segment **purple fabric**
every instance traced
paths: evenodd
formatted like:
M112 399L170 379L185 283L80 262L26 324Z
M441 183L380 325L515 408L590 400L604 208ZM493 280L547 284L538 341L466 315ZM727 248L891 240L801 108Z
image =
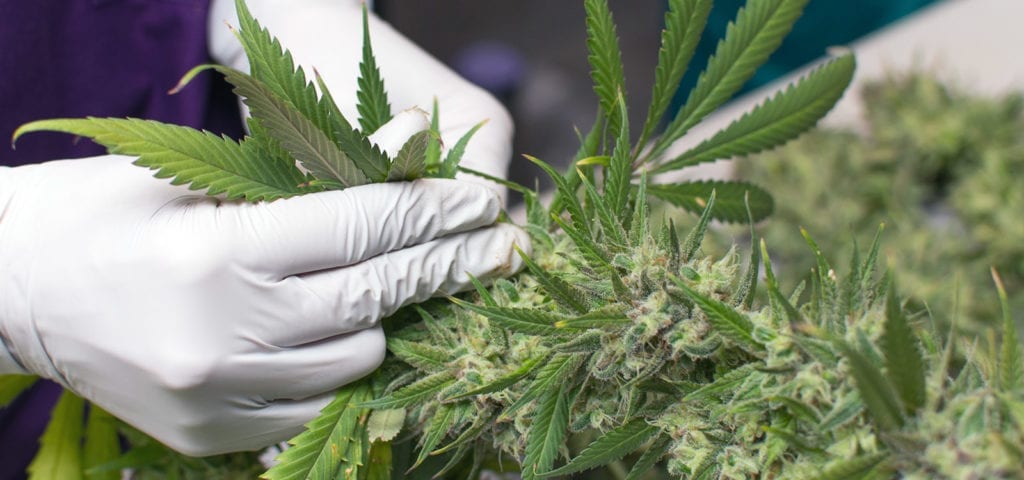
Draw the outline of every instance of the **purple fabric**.
M166 93L190 67L209 62L206 45L208 0L0 0L0 145L0 165L13 166L63 158L74 158L104 153L103 149L88 141L78 141L70 135L50 133L31 134L19 140L14 151L6 140L20 124L37 119L61 117L107 116L147 118L208 129L238 137L242 131L237 106L224 81L205 74L178 95L170 96ZM33 454L60 390L55 384L43 381L6 408L0 409L0 480L24 479L24 471Z

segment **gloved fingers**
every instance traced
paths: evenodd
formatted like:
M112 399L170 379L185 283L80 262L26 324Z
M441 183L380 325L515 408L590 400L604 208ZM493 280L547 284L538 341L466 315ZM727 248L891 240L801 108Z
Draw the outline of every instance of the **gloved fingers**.
M381 255L352 266L290 278L278 284L284 298L293 298L292 302L301 306L296 315L302 321L289 321L267 339L269 343L282 347L306 344L343 333L370 327L405 305L426 300L432 296L450 294L473 288L468 273L484 281L513 273L521 268L523 262L513 248L513 243L529 251L529 238L521 229L509 224L498 224L491 227L453 235L415 246Z
M257 399L256 403L270 403L281 400L300 400L331 392L374 371L383 361L386 350L385 337L381 326L340 335L307 344L254 352L233 358L230 378L224 378L218 382L221 387L251 395Z
M494 193L477 185L445 179L422 179L417 181L362 185L341 191L325 192L284 199L269 203L237 205L240 231L251 232L238 246L248 266L276 280L292 275L352 265L386 252L425 242L444 235L471 230L493 223L499 212L499 201Z
M317 416L337 395L332 391L301 400L283 400L266 403L254 402L242 402L212 421L173 435L152 435L172 448L187 455L199 457L240 451L255 450L290 439L304 430L304 425Z

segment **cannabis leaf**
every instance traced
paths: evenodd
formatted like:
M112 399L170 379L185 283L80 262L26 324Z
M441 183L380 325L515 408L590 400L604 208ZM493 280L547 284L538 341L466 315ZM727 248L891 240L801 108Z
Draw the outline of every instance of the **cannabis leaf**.
M172 178L172 184L188 184L191 189L205 189L208 195L224 194L229 199L243 198L249 201L269 200L296 195L308 191L299 186L307 179L295 166L279 162L260 162L257 149L252 141L236 142L230 138L217 136L212 133L154 121L134 119L111 119L90 117L85 119L60 119L36 121L19 127L14 135L15 139L28 132L43 131L58 131L92 138L96 142L107 147L111 153L138 156L134 164L156 170L156 178Z
M393 161L387 176L388 181L398 181L415 179L423 176L426 171L425 158L428 147L428 143L432 134L428 129L415 134L406 141L401 148Z
M31 375L0 375L0 407L6 406L17 397L21 393L33 385L39 379Z
M219 66L210 66L224 75L228 82L235 86L235 93L240 96L249 107L252 115L265 130L267 134L279 142L281 146L313 174L321 184L335 184L339 189L370 183L369 179L343 151L322 131L293 106L279 98L259 80L231 68Z
M620 96L625 89L623 69L620 50L614 22L606 0L585 0L584 5L586 14L588 59L591 66L595 92L599 99L600 108L609 117L609 126L614 133L620 131L620 122L625 119L618 106Z
M748 0L746 6L738 13L735 23L730 23L725 38L719 43L715 53L710 59L683 107L666 128L665 132L653 148L650 156L656 158L676 139L680 137L712 111L734 95L777 48L802 12L807 0Z
M652 172L659 173L719 159L751 154L781 145L815 125L836 103L852 80L855 64L853 54L846 54L815 69L807 75L733 122L727 127L688 151L673 159L659 164Z
M650 195L699 215L707 207L707 200L713 191L717 193L715 204L710 214L714 219L729 222L758 222L768 217L774 209L774 203L770 194L758 186L746 182L709 180L704 181L668 184L651 184L646 188ZM747 204L750 204L750 216L747 215Z
M269 480L292 480L322 478L334 478L338 473L344 464L358 469L359 464L356 460L361 457L369 446L364 444L366 410L357 405L373 397L368 380L362 380L342 388L319 416L306 425L306 431L289 441L292 447L282 452L276 459L278 463L260 477Z
M40 449L28 468L29 480L76 480L84 478L82 467L82 448L81 444L83 431L85 401L69 391L64 391L53 410L50 421L40 440Z
M655 76L652 98L639 140L637 145L644 145L654 130L660 123L673 97L688 66L700 39L712 6L712 0L670 0L668 11L665 16L665 27L661 36L661 42Z
M360 115L359 121L363 132L367 134L371 134L392 118L391 109L381 74L377 66L370 40L367 7L363 4L362 12L363 30L363 39L362 60L359 66L360 74L358 79L357 104L357 109Z
M649 424L642 418L637 418L615 429L604 434L584 449L582 453L564 466L545 473L541 476L548 477L558 475L565 475L593 468L613 462L634 451L655 435L660 432L660 428Z
M890 288L886 301L886 313L885 330L880 340L885 359L885 365L888 377L898 393L907 414L912 416L926 403L925 368L917 337L912 330L906 317L903 312L896 292L894 283L890 283Z

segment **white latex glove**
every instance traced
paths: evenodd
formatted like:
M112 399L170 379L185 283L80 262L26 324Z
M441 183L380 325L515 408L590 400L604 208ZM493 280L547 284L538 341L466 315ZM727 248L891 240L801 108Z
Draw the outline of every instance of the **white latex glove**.
M371 13L369 20L372 45L394 112L417 107L429 113L434 97L438 100L442 141L449 148L473 126L484 120L489 121L471 138L463 158L462 165L505 179L512 152L513 123L507 111L493 96L459 76ZM250 11L287 48L310 77L314 67L320 72L346 118L355 125L358 118L356 103L358 68L362 53L363 33L360 0L246 0ZM211 55L217 62L248 72L248 64L239 41L223 23L238 26L233 0L212 0L209 18L209 46ZM459 175L463 179L488 185L504 196L505 189L477 177Z
M10 351L0 347L0 374L28 371L57 381L175 449L195 456L261 447L293 436L330 401L336 388L376 369L385 354L385 340L377 320L406 304L469 287L467 272L485 279L521 268L511 244L529 245L525 235L512 225L492 225L499 211L499 199L487 188L465 182L435 179L364 186L262 203L226 202L170 185L118 155L0 169L0 336ZM425 122L402 114L375 138L389 150Z

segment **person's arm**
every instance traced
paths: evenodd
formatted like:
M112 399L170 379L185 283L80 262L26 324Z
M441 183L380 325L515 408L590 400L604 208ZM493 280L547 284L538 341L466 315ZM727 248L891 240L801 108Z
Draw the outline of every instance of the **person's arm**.
M394 111L416 107L429 112L436 97L439 106L442 141L449 147L472 127L483 120L488 121L473 137L466 149L463 165L502 178L506 177L512 150L513 123L509 114L500 102L488 93L464 79L371 13L369 21L373 50ZM346 118L354 124L358 118L356 107L357 82L363 42L361 2L357 0L248 0L247 5L257 20L278 38L311 77L314 66L321 74ZM241 45L227 25L238 27L233 0L212 0L208 29L211 56L218 62L248 72L248 66ZM466 175L465 180L492 184Z

